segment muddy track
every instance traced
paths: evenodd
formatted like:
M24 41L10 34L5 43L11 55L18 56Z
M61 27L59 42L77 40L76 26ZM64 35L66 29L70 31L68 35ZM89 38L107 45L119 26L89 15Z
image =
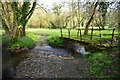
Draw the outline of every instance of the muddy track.
M65 49L57 48L53 48L47 44L46 37L49 35L41 34L41 36L38 40L36 44L35 48L30 51L29 54L28 58L21 62L16 68L16 76L13 78L86 78L90 77L87 72L89 71L87 67L89 64L89 63L86 57L81 56L80 58L76 58L71 55L71 52L70 52Z

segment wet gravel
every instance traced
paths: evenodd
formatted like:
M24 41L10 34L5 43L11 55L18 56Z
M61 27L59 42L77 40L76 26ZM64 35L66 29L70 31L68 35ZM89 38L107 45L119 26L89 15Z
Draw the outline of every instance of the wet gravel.
M42 35L38 40L36 44L36 47L29 52L29 57L20 63L16 68L16 74L14 78L85 78L90 77L87 72L90 71L87 68L87 67L89 64L89 63L86 57L78 55L81 57L76 58L72 56L71 57L71 52L70 52L65 49L55 48L51 48L53 47L49 46L46 40L46 36L44 35ZM40 40L42 39L44 39L42 43Z

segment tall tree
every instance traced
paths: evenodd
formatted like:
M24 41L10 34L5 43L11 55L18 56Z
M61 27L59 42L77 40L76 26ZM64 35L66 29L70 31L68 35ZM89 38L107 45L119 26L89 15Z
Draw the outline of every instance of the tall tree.
M99 6L99 10L98 10L100 13L102 17L101 23L102 29L106 29L104 27L106 23L106 16L107 10L109 6L110 3L108 2L100 2Z
M54 22L52 21L49 22L55 27L53 28L62 27L63 27L63 20L64 18L62 16L62 12L61 8L65 5L63 4L59 4L57 5L55 4L52 10L53 10L53 14L54 13L56 18Z
M94 15L99 2L95 2L95 3L92 15L91 16L87 23L85 27L84 35L88 35L88 29L92 20L93 20Z
M33 2L28 1L30 2L3 2L5 3L1 2L0 1L1 10L0 14L2 18L2 21L3 27L5 30L7 34L11 36L13 42L16 42L20 36L24 36L26 35L25 31L25 27L33 12L36 6L36 0ZM29 6L33 5L32 6L32 7Z

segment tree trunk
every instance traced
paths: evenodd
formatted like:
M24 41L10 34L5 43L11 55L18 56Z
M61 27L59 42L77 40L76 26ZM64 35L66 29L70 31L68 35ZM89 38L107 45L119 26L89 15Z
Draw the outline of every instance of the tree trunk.
M19 37L19 29L17 28L15 35L12 36L12 41L13 43L17 41L18 41Z
M103 24L102 26L102 30L105 30L105 28Z
M103 21L102 19L103 23L102 26L102 30L105 30L105 27L104 27L106 23L105 20L106 22L106 17L104 16L102 17Z
M36 5L36 1L34 2L32 7L28 13L28 15L27 13L25 17L23 14L23 18L22 21L23 19L22 25L23 29L22 27L22 36L26 36L26 33L25 28L28 21L32 15L34 10L35 10ZM24 21L24 19L25 19L25 20Z
M2 26L4 29L6 33L6 34L10 35L10 32L8 27L4 20L2 18Z
M62 31L62 27L61 29L60 27L61 37L63 37Z
M57 28L57 26L51 21L49 22L52 24L52 28Z
M27 25L23 25L22 34L22 36L26 36L25 26Z
M89 20L86 25L84 33L84 35L88 35L88 29L92 20L93 20L93 17L95 13L96 8L98 4L98 2L96 2L94 7L93 12Z

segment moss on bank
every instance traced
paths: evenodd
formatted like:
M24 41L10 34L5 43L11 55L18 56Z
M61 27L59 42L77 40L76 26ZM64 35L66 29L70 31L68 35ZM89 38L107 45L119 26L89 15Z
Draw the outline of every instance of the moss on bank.
M27 33L27 35L23 37L20 38L17 42L13 43L11 41L10 37L6 35L4 36L2 36L2 46L4 44L8 46L7 50L8 48L8 50L12 50L16 48L17 47L28 47L28 48L33 46L33 44L34 46L39 35L32 33L28 32L30 33Z

